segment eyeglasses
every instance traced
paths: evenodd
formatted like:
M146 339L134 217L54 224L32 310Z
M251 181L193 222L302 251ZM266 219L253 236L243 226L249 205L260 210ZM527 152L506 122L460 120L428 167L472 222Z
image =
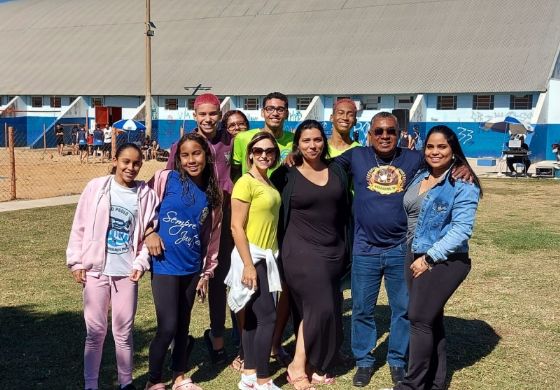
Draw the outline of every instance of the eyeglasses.
M247 129L248 127L245 122L234 122L229 124L228 124L227 128L230 129L240 128L241 129Z
M267 107L264 107L264 111L269 114L271 114L275 111L280 114L284 114L287 110L287 108L285 107L265 106Z
M397 129L395 128L376 128L371 130L370 130L374 136L380 137L381 136L385 133L389 136L396 136L397 134Z
M253 147L251 150L253 155L258 156L262 156L263 152L267 157L272 157L275 153L275 148L268 148L264 149L259 147Z

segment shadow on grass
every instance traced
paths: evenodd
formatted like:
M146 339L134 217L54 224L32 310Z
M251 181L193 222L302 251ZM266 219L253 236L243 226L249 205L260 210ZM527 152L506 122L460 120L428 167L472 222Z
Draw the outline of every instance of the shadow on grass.
M492 352L500 341L500 337L489 324L481 320L471 320L455 317L445 316L445 324L447 343L448 381L451 381L454 372L473 365ZM376 305L375 316L378 340L390 331L390 323L391 311L388 305ZM351 299L345 299L344 304L344 313L348 313L343 316L344 335L343 352L352 357L350 345L351 329ZM375 347L374 354L375 359L374 372L386 364L386 358L388 350L388 337ZM346 361L335 365L333 374L337 376L346 374L354 368L354 361Z
M49 313L41 312L39 307L28 305L0 308L0 388L69 389L83 389L83 355L85 335L85 327L82 312L69 312ZM104 345L99 384L101 389L116 388L117 382L115 352L113 339L109 329ZM154 333L154 329L142 330L136 328L134 333L135 351L146 349ZM146 357L135 355L135 366L146 362Z
M26 305L14 307L0 307L0 388L73 389L83 388L83 348L85 329L81 312L43 313L35 306ZM492 352L499 342L500 338L486 322L478 320L468 320L455 317L446 317L445 322L448 341L448 368L450 381L454 372L474 364ZM226 368L213 366L208 361L207 353L203 340L198 337L190 361L195 370L192 378L197 382L204 383L217 377ZM115 354L113 340L109 330L104 347L102 365L100 371L100 389L115 388L117 384ZM376 322L379 339L389 331L390 321L390 308L385 305L377 305L376 310ZM136 327L134 335L135 351L146 351L155 333L155 328L143 329ZM344 302L344 312L343 323L345 336L342 351L351 357L350 340L351 327L350 300ZM385 338L374 351L376 371L385 364L389 340ZM335 361L333 372L336 376L344 375L353 370L354 364L353 360ZM285 369L276 362L271 362L271 372L275 374L282 373L275 381L280 386L286 385ZM136 367L147 367L147 353L136 353L134 358ZM148 378L146 373L141 373L134 382L141 389ZM292 336L292 326L290 321L285 333L285 341ZM286 347L292 354L296 344L292 338ZM225 336L226 340L232 340L227 330ZM234 346L230 345L228 351L235 351ZM167 361L165 367L169 366Z
M446 316L444 320L447 342L448 381L451 381L454 372L473 365L492 352L499 343L500 337L489 324L481 320L472 320L455 317Z

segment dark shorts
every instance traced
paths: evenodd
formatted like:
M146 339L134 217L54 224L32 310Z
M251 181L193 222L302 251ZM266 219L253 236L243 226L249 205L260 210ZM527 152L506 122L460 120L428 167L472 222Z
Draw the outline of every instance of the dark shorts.
M57 137L56 141L57 145L64 145L64 138L62 137Z
M111 143L104 143L103 147L103 151L110 152L111 150Z
M86 151L88 147L88 145L86 144L79 144L79 150L81 150Z

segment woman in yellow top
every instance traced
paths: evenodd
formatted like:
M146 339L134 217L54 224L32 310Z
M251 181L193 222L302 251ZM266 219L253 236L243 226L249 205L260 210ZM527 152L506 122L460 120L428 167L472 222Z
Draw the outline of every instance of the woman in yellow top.
M278 253L277 228L281 201L280 195L268 179L268 170L275 167L280 158L280 150L273 135L266 132L259 132L252 138L247 147L247 164L251 169L237 181L232 191L232 233L235 244L235 248L232 254L232 264L226 282L230 287L228 302L233 311L237 312L244 308L245 318L242 334L242 339L244 354L244 368L238 388L242 390L246 389L259 390L273 390L280 389L272 382L268 365L276 316L275 300L272 292L281 290L276 258Z

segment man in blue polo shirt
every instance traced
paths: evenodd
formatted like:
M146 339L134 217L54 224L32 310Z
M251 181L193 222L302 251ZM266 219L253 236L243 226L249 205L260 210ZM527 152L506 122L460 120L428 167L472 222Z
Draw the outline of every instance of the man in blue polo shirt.
M407 318L408 292L404 278L407 220L403 205L404 189L422 164L422 156L420 152L397 147L399 130L397 118L389 112L381 112L373 117L368 135L369 147L352 148L334 160L341 165L352 175L355 194L353 203L355 224L354 233L352 273L352 339L351 344L357 367L353 380L354 386L362 387L368 384L373 373L374 359L372 352L376 345L377 335L374 312L382 278L384 278L391 311L391 321L387 359L393 380L395 384L404 378L409 339L409 323Z

